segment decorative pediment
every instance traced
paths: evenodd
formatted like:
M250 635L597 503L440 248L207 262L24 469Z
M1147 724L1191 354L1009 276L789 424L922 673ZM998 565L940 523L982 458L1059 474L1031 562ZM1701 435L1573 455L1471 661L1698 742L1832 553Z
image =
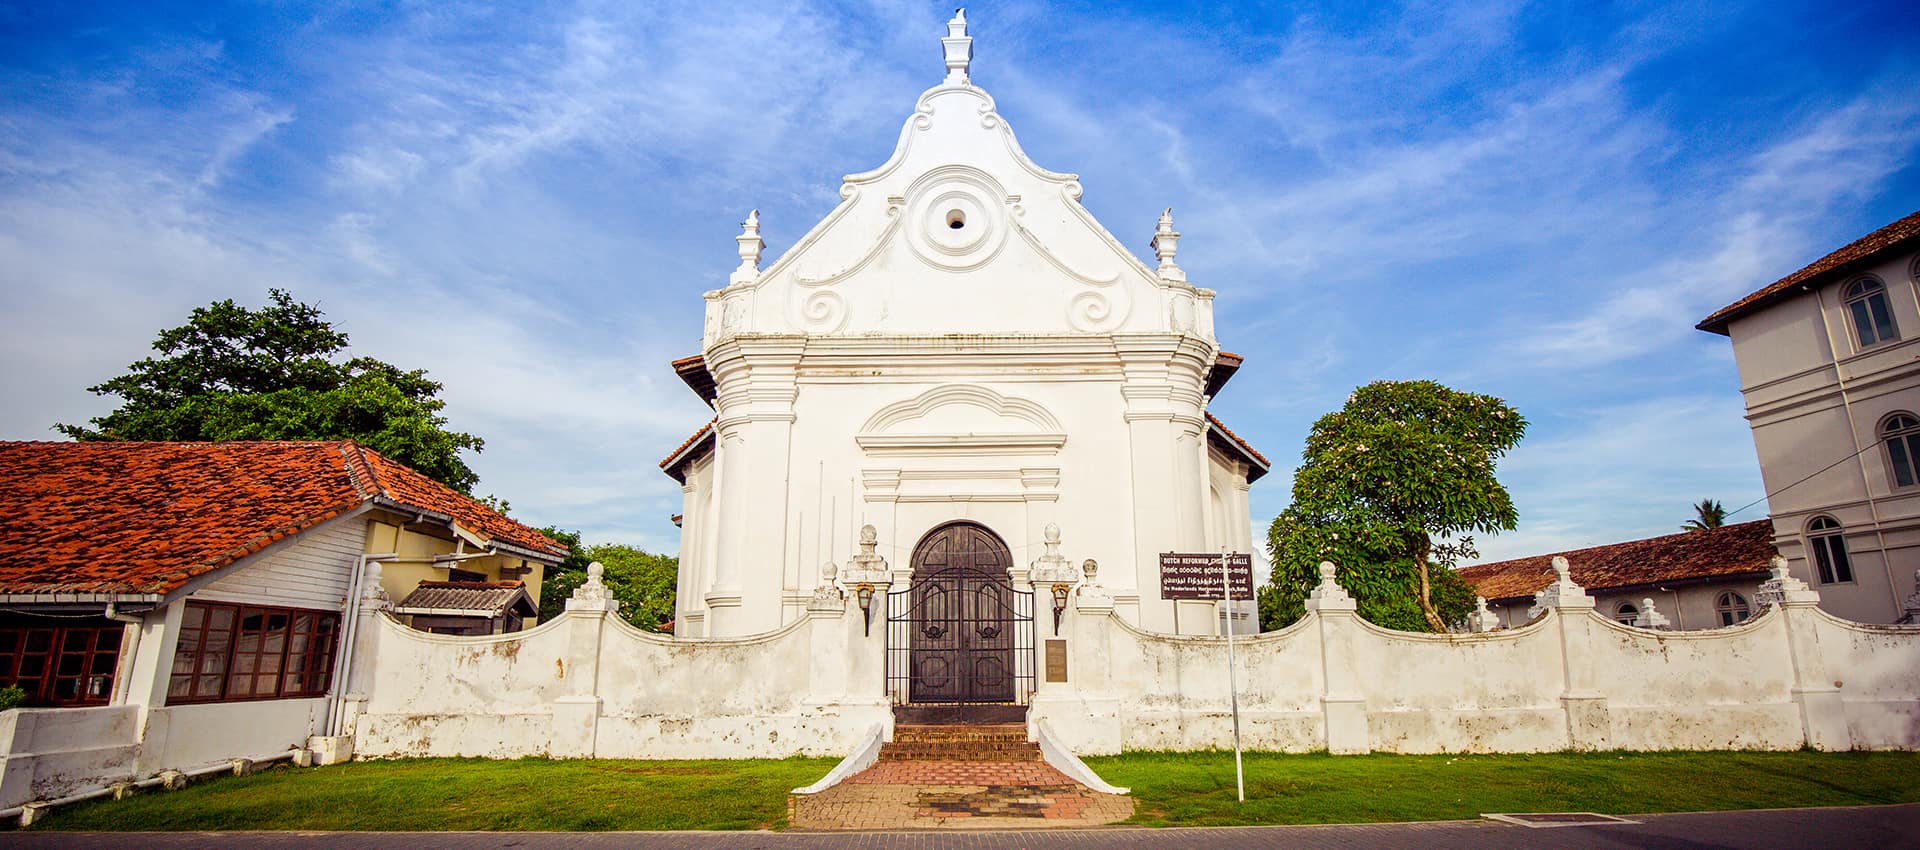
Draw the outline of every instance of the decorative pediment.
M1065 428L1049 410L1030 400L1003 395L989 388L973 385L948 385L929 390L914 398L887 405L868 419L854 439L870 453L944 453L989 450L997 454L1056 453L1066 441Z
M758 268L758 218L750 219L740 238L742 265L726 288L709 293L708 343L740 333L830 334L991 332L1080 333L1183 331L1211 338L1210 292L1193 288L1171 260L1171 244L1178 236L1164 220L1151 239L1160 267L1150 267L1128 250L1079 203L1082 188L1075 174L1047 171L1026 155L989 95L951 63L972 57L963 19L954 20L947 80L921 95L888 160L876 169L844 177L839 205L763 272Z

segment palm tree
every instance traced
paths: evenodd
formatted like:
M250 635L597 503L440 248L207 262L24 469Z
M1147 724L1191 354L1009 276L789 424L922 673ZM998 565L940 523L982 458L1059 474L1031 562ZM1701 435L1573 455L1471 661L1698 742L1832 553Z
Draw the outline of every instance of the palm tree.
M1727 511L1720 503L1712 499L1705 499L1693 506L1698 516L1694 519L1690 520L1681 528L1688 531L1709 529L1722 527L1725 523Z

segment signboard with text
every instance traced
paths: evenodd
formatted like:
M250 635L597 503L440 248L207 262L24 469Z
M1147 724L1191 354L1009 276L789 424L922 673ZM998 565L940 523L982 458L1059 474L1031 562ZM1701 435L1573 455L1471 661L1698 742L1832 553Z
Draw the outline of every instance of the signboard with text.
M1217 553L1160 553L1161 595L1163 599L1197 600L1220 600L1222 596L1222 555ZM1252 563L1250 554L1238 553L1225 555L1234 599L1251 599L1253 593Z

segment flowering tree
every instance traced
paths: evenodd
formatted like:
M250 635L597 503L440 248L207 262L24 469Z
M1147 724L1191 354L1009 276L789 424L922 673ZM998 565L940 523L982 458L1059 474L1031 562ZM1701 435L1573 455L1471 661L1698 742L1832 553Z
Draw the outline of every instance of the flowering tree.
M1262 620L1274 627L1299 617L1303 599L1317 581L1317 563L1332 559L1340 569L1340 579L1369 621L1396 628L1442 632L1472 607L1472 593L1450 570L1460 559L1477 557L1471 534L1511 530L1518 520L1510 495L1495 477L1495 462L1520 441L1527 425L1518 412L1496 397L1457 391L1431 381L1379 381L1356 389L1343 408L1316 421L1294 476L1292 504L1270 525L1269 552L1274 568L1272 583L1262 594Z
M462 458L462 451L479 452L485 443L475 435L448 430L438 383L423 370L406 370L370 357L347 357L348 334L332 326L318 307L296 301L290 293L273 288L270 305L255 310L226 299L192 310L184 326L161 331L151 347L160 354L132 364L126 373L89 388L90 393L123 399L119 407L84 426L59 424L54 429L76 440L203 441L256 440L352 440L466 494L479 479Z

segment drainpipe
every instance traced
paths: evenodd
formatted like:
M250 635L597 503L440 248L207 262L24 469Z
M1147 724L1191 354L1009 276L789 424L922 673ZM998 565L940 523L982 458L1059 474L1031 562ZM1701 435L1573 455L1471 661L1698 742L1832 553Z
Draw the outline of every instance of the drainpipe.
M108 602L103 613L106 619L130 625L131 629L125 630L109 702L112 706L125 704L126 692L137 659L137 652L145 622L144 616L117 611L116 602ZM125 677L118 674L121 669L128 671Z
M340 634L344 646L334 672L334 682L330 692L323 735L336 737L343 722L344 688L348 685L357 637L363 585L368 564L377 561L391 561L400 558L397 552L386 553L366 553L359 557L356 569L350 580L346 611L346 620Z

